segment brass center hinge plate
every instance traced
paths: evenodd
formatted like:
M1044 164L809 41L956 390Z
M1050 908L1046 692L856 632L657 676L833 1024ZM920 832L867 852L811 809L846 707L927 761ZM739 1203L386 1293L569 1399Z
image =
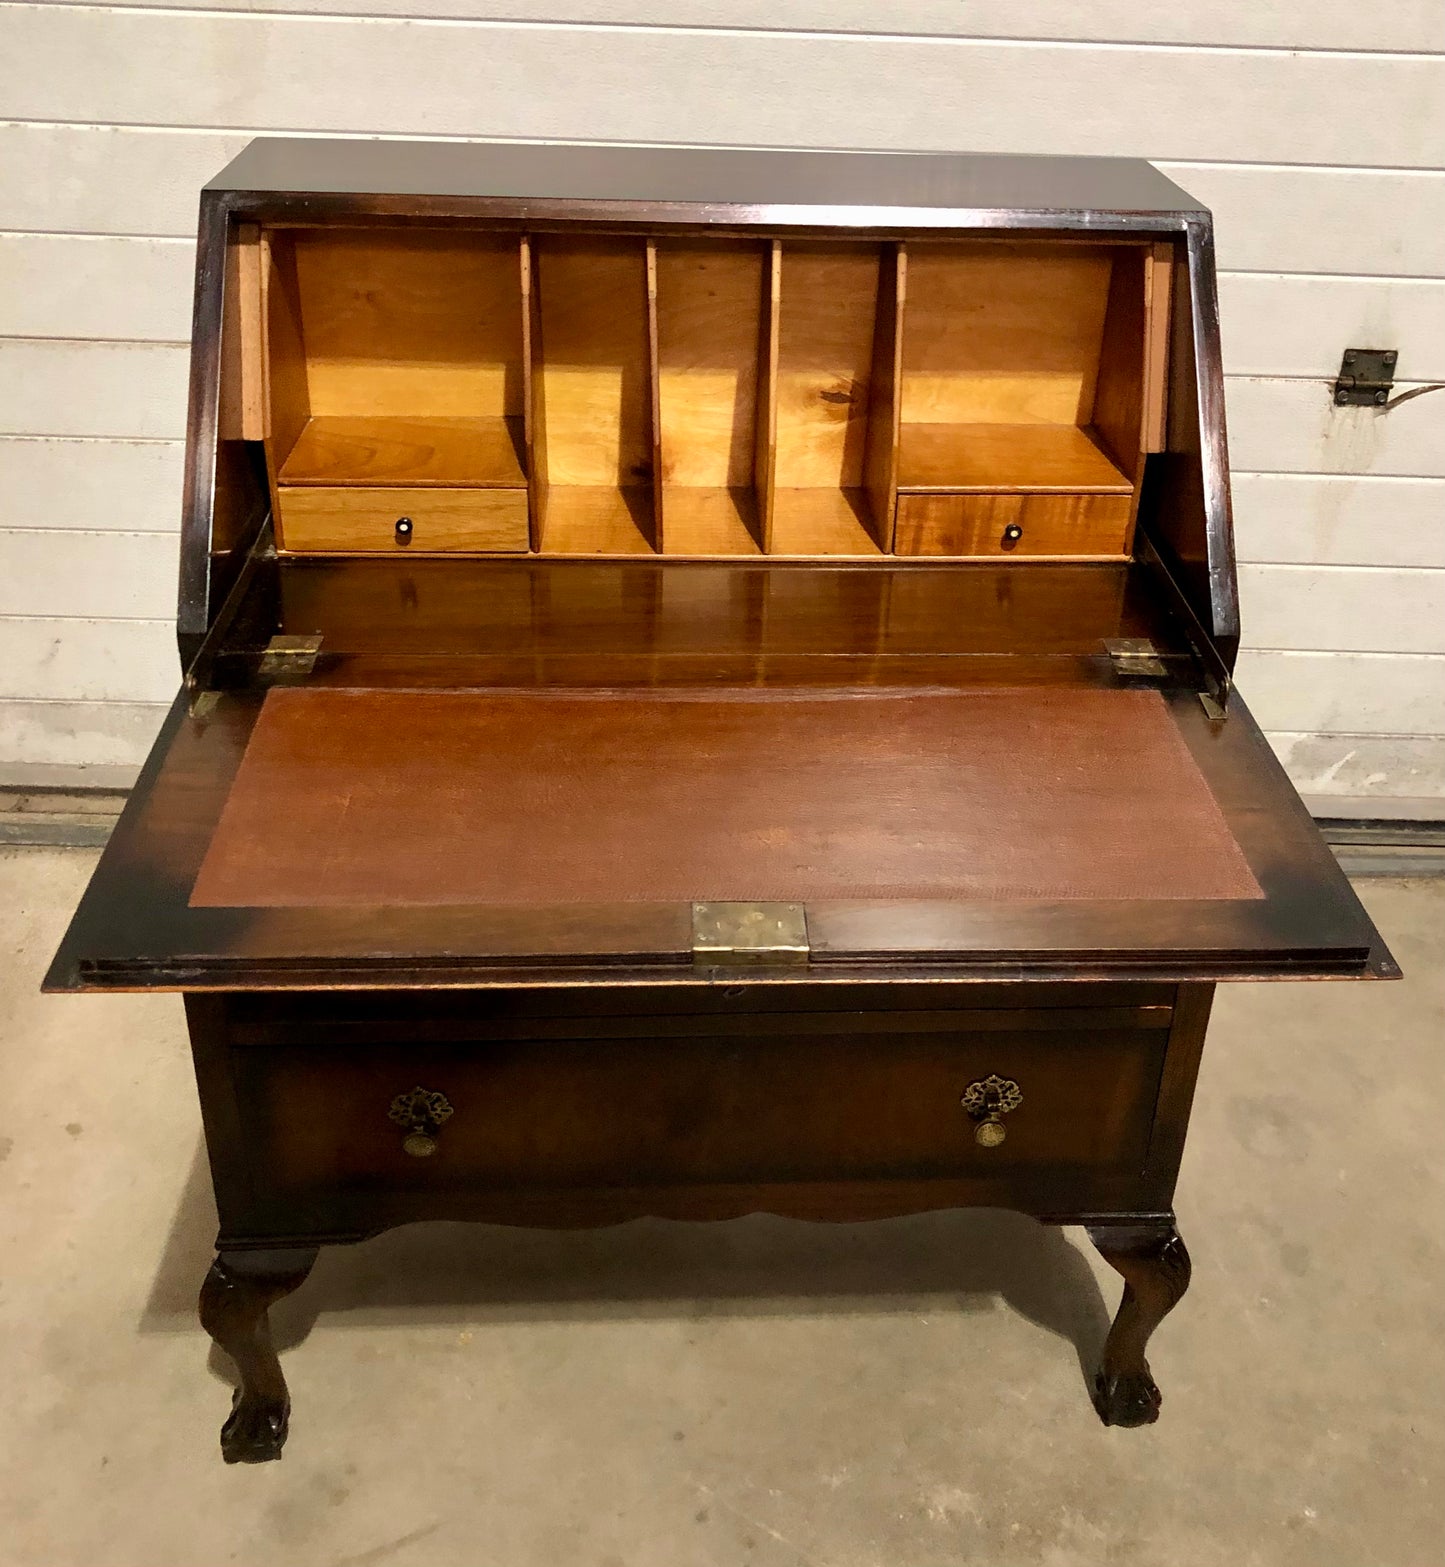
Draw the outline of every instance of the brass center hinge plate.
M1167 672L1159 651L1151 641L1146 639L1106 639L1104 645L1116 674L1157 678L1166 676Z
M810 954L804 904L788 903L713 902L692 904L693 958L698 966L807 964Z
M274 681L303 677L310 674L314 668L324 639L320 636L277 635L271 638L261 656L257 674L261 681Z

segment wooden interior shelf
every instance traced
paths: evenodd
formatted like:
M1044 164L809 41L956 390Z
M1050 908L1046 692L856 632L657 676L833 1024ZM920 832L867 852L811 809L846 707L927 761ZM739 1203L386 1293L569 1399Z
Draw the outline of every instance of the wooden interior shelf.
M1132 493L1133 483L1104 450L1095 431L1071 425L1029 424L962 424L922 423L901 426L898 461L898 489L909 491L1057 491L1081 493Z
M310 417L278 472L281 485L431 485L455 487L525 487L523 420L519 416L431 417L350 415Z
M287 553L454 552L596 556L877 558L894 555L1119 557L1128 553L1146 454L1161 438L1170 254L1165 246L1072 239L908 241L522 234L378 228L257 231L260 410L280 549Z

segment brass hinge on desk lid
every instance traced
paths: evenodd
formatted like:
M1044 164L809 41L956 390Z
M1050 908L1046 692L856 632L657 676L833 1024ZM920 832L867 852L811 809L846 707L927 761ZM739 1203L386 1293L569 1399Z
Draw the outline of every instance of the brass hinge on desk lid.
M692 904L693 961L700 966L806 964L810 954L803 904L721 902Z
M304 676L312 672L323 641L321 636L276 635L272 637L262 654L257 675L262 681L273 681Z
M1158 650L1152 642L1146 639L1106 639L1104 645L1117 674L1130 676L1163 677L1167 672Z

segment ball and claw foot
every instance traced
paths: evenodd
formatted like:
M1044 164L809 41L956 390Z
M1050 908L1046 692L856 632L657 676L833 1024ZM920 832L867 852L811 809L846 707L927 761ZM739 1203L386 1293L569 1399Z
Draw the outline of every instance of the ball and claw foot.
M280 1459L288 1431L289 1419L289 1399L277 1401L249 1396L239 1388L234 1394L232 1411L222 1428L220 1438L222 1457L227 1464L265 1462Z
M1154 1423L1158 1418L1163 1397L1149 1372L1106 1375L1102 1370L1094 1376L1093 1405L1105 1426L1136 1427Z
M200 1294L200 1319L208 1334L236 1363L241 1385L234 1395L232 1410L221 1431L221 1454L227 1463L255 1463L280 1459L288 1431L290 1402L283 1374L271 1339L267 1312L271 1305L301 1285L315 1260L316 1250L289 1250L221 1253L211 1265Z
M1162 1399L1144 1354L1151 1333L1184 1294L1190 1281L1191 1263L1183 1242L1173 1224L1091 1226L1089 1232L1102 1257L1124 1277L1125 1285L1122 1300L1107 1340L1092 1392L1094 1407L1105 1425L1136 1428L1157 1421Z

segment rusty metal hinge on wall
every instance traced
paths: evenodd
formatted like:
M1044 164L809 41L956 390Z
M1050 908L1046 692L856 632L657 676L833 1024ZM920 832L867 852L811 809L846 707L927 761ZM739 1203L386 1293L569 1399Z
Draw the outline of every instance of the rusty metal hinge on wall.
M1344 351L1340 371L1334 387L1334 402L1341 406L1384 406L1389 402L1398 356L1398 350L1386 350L1349 348Z
M811 956L803 904L717 902L692 904L693 959L700 966L720 965L805 964Z

